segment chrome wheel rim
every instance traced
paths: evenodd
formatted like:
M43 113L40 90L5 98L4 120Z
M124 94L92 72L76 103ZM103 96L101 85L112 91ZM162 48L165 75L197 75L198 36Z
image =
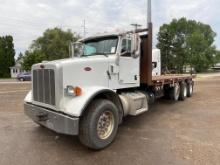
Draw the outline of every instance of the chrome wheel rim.
M193 92L193 88L191 84L190 86L190 94L194 93Z
M187 97L187 89L188 88L184 87L184 97Z
M107 139L112 134L114 127L114 117L112 112L108 111L105 111L107 112L103 112L100 116L97 124L97 133L99 138L103 140Z
M175 97L174 95L175 100L178 100L179 98L180 93L180 89L178 85L176 85L175 88Z

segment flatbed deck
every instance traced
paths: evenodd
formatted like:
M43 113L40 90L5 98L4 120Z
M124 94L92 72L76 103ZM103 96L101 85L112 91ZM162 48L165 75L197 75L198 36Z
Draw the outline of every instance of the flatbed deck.
M196 77L194 76L196 75L189 75L185 74L185 75L180 74L182 75L174 74L176 75L168 74L170 75L155 76L152 77L152 83L155 84L161 84L159 85L164 84L162 85L166 84L170 84L185 80L191 80Z

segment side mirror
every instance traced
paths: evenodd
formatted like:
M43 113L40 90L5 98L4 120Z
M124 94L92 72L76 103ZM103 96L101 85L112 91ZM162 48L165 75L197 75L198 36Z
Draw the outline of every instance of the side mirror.
M74 43L71 42L69 45L69 57L72 58L74 57Z
M157 68L157 62L152 62L152 67L153 69Z
M80 42L75 42L77 43L72 43L70 46L70 53L72 57L80 57L83 53L83 44Z
M141 45L140 39L138 34L134 34L132 38L132 57L134 58L138 58L140 55L140 43Z

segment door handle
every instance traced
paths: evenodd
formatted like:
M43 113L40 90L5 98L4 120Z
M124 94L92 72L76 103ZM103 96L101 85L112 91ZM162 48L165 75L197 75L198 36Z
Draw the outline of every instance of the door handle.
M111 75L108 69L107 74L110 81L111 79Z

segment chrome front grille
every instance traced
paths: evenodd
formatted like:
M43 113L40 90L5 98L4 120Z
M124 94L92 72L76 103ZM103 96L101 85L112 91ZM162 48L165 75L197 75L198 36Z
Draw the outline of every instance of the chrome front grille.
M39 69L33 71L33 97L34 101L51 105L55 106L56 105L55 92L55 74L54 70L50 69Z

